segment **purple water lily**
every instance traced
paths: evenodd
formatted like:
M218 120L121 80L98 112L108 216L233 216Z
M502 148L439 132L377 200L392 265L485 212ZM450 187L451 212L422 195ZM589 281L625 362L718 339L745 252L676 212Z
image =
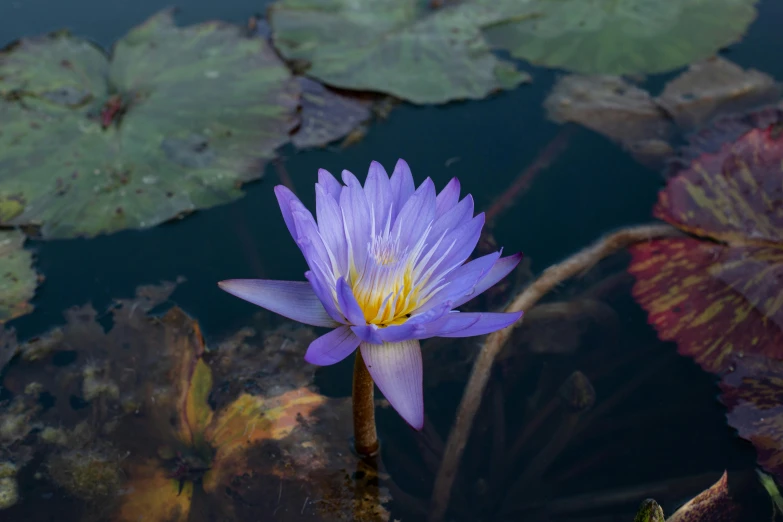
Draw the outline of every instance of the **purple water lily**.
M274 188L286 224L310 267L303 282L243 279L228 280L218 283L223 290L281 315L309 325L335 328L311 343L304 359L315 365L330 365L343 360L358 348L373 380L397 412L415 429L421 429L424 423L422 361L419 340L434 337L466 337L486 334L507 327L519 319L522 313L465 313L453 310L499 282L520 262L521 254L500 258L500 251L464 263L476 246L484 223L484 213L473 216L474 204L470 194L460 200L460 184L454 177L438 195L429 177L416 189L407 162L399 160L390 179L381 164L372 162L364 187L351 172L342 171L343 186L328 171L320 169L316 186L316 220L295 195L283 185Z

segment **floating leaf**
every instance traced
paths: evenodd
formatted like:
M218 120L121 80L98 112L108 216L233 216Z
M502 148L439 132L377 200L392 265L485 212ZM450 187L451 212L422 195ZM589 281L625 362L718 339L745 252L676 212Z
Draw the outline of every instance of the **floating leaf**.
M720 57L713 58L690 65L688 70L666 84L665 88L656 101L674 120L681 129L693 129L702 126L717 114L743 112L751 108L776 102L780 96L780 87L771 76L753 69L745 70L732 62Z
M510 51L512 55L544 66L561 68L588 74L625 74L666 72L710 56L723 47L739 40L756 15L755 0L683 0L675 2L663 0L532 0L525 2L529 14L513 20L499 22L485 29L484 34L493 46Z
M725 471L720 479L715 484L692 499L681 507L667 519L667 522L740 522L741 508L732 497L728 483L728 476Z
M726 145L717 153L704 155L693 162L690 168L671 180L661 193L654 214L685 231L705 239L687 238L658 239L631 247L633 260L629 270L638 278L632 292L635 298L647 312L661 339L677 341L680 353L691 356L707 371L722 373L730 366L732 356L754 354L783 359L783 165L783 137L775 126L763 130L751 130L736 142Z
M40 278L33 267L33 257L31 252L24 249L25 237L22 233L14 230L0 230L0 323L13 319L31 312L34 307L28 302L33 297ZM0 369L4 365L0 361Z
M724 375L721 385L722 392L721 399L728 409L727 419L729 424L736 429L741 437L751 442L757 450L759 464L779 481L783 481L783 362L763 357L744 357L733 362L732 371Z
M417 104L440 103L461 99L480 99L497 90L511 88L529 80L529 75L518 71L512 62L496 58L480 33L479 25L527 10L524 3L511 1L498 3L485 0L471 0L436 8L418 0L385 0L378 2L355 2L351 0L282 0L270 6L269 17L275 46L285 58L303 66L307 74L332 86L355 90L387 93Z
M15 225L36 225L44 238L92 236L128 228L147 228L191 211L232 201L241 196L240 184L261 177L263 161L272 157L275 149L288 141L288 132L295 126L298 86L288 70L264 39L245 37L240 28L217 22L177 29L168 10L137 27L116 44L110 57L88 42L63 32L18 42L0 54L0 118L4 124L0 137L0 223Z

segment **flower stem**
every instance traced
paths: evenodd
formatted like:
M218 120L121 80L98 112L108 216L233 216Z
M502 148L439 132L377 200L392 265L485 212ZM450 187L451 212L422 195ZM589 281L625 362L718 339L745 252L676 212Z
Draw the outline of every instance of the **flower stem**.
M355 448L358 454L362 456L371 456L377 453L379 446L376 428L375 417L374 392L374 383L368 371L361 355L361 351L357 349L355 359L353 381L353 413Z

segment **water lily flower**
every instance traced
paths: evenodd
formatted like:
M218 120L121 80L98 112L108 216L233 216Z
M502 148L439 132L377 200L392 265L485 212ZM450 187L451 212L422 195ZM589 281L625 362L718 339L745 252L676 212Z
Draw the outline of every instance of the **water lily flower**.
M428 177L417 189L406 161L399 160L390 179L381 164L372 162L364 186L350 171L342 171L342 185L326 170L319 170L316 186L316 219L286 186L274 187L285 223L310 266L303 282L244 279L229 280L218 283L223 290L288 318L314 326L334 328L311 343L304 360L317 365L331 365L344 359L359 348L372 379L393 407L414 429L421 429L424 421L422 359L419 340L435 337L465 337L483 335L507 327L519 319L522 313L463 313L454 309L493 286L516 267L522 254L502 257L499 251L465 263L477 245L484 222L484 213L473 216L474 204L470 194L460 200L460 185L456 177L437 195L433 181Z

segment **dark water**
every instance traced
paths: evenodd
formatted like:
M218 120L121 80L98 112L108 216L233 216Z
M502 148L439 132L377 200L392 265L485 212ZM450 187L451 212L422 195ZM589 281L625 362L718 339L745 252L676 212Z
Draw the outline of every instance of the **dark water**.
M36 312L13 323L22 338L36 335L61 322L64 308L91 302L100 310L114 298L132 296L135 286L186 277L171 299L199 320L208 339L215 339L247 323L257 308L217 290L216 281L237 277L301 279L306 266L283 224L271 188L279 182L275 165L268 165L262 181L249 185L243 199L143 232L128 231L96 239L31 243L38 254L37 268L47 277L34 300ZM345 168L363 176L371 160L378 160L390 170L398 157L406 158L418 180L430 175L439 187L456 175L481 210L488 206L561 130L545 119L541 105L557 74L533 68L534 83L480 102L457 103L442 107L396 107L387 120L374 124L363 141L346 149L329 149L300 153L284 148L281 161L306 205L313 205L312 187L319 167L336 173ZM658 173L642 167L606 139L578 128L553 166L541 173L528 193L500 219L494 238L509 251L525 251L535 274L608 231L626 225L647 222L662 179ZM675 359L653 385L643 385L628 406L616 409L605 422L609 425L645 408L679 403L683 396L698 402L699 422L670 426L665 415L659 418L659 436L638 432L639 440L617 438L612 445L629 448L627 458L610 457L583 479L563 482L562 496L701 473L753 468L753 452L726 427L712 379L702 374L687 359ZM106 46L166 4L158 0L3 0L0 4L0 42L67 27ZM783 4L769 0L761 3L759 16L744 41L728 50L726 56L744 67L754 67L783 80L783 62L779 58L779 27L783 17ZM594 332L583 341L595 350L591 365L609 365L618 353L656 344L659 353L673 354L674 347L656 342L643 314L629 298L620 296L611 301L625 330L625 346L596 346L607 343L605 332ZM262 2L242 0L193 0L179 4L182 25L217 18L240 24L264 8ZM430 390L424 403L444 439L462 390L452 385ZM318 381L325 393L343 395L350 393L350 361L319 371ZM381 414L381 432L386 439L400 438L402 448L412 448L407 428L396 417ZM562 460L574 462L589 456L597 443L587 440L569 447ZM564 371L580 363L538 361L535 372L548 365ZM626 368L621 376L606 378L605 389L611 389L634 373ZM426 497L430 484L410 480L410 492ZM482 440L468 447L467 459L481 460ZM632 368L641 369L651 361L640 354ZM682 499L675 495L665 498L672 503ZM640 467L633 452L646 464Z

